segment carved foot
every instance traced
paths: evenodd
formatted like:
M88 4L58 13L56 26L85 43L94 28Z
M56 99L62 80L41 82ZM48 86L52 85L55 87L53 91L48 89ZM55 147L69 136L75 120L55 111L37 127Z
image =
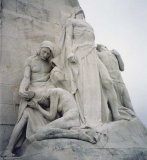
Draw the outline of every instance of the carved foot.
M91 142L92 144L96 144L97 142L96 138L95 137L91 137L89 136L88 138L90 143Z
M16 155L12 153L11 150L6 149L2 154L1 157L14 157Z
M92 144L96 144L98 140L98 135L95 130L89 129L91 130L88 130L85 132L87 135L89 142L94 143Z

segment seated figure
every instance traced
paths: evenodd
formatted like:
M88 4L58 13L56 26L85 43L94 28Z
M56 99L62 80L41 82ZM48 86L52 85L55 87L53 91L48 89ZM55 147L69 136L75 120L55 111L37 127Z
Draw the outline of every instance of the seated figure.
M13 156L13 152L18 143L19 142L23 139L24 139L24 133L26 134L25 137L26 139L36 132L36 129L45 124L49 123L49 121L43 117L41 113L38 111L33 109L29 107L29 102L32 98L36 100L43 96L46 92L48 88L52 88L54 87L51 82L50 77L50 73L53 68L51 61L53 57L53 48L54 48L53 44L49 41L43 41L40 46L39 52L35 55L31 56L26 60L25 65L24 77L20 85L19 93L21 97L20 105L19 108L18 119L11 136L7 147L3 154L4 157L9 155L9 157ZM24 130L26 127L26 133ZM18 144L21 145L20 143Z
M39 136L39 140L49 138L49 133L53 136L55 132L56 134L54 138L62 137L67 138L74 138L88 141L92 143L97 142L93 135L97 132L89 131L90 130L82 132L78 130L73 132L73 131L66 132L65 130L63 131L62 129L69 129L73 127L80 127L79 116L79 112L75 101L73 97L69 92L65 90L60 88L56 88L53 84L52 80L57 80L58 78L62 78L62 75L58 74L58 70L57 67L53 66L51 61L53 57L53 45L50 41L45 41L41 43L39 52L35 55L30 57L26 60L25 66L24 77L22 81L20 86L19 93L21 97L21 100L19 108L18 119L11 136L8 144L5 150L2 155L4 157L11 157L16 155L14 153L16 148L21 147L22 143L26 140L33 141L33 137L38 138ZM48 136L44 136L44 133L46 133ZM53 129L50 132L50 128L55 128Z

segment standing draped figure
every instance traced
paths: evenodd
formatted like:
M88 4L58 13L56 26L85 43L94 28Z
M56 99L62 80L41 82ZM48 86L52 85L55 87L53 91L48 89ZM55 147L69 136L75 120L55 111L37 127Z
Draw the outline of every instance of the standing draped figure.
M110 103L112 108L113 116L115 120L121 119L117 110L117 106L116 97L114 90L111 83L111 79L107 70L96 54L95 39L93 28L85 21L85 17L82 8L76 7L73 14L71 18L67 19L67 20L63 29L63 34L60 41L61 54L52 61L61 69L65 76L63 81L58 85L62 85L62 88L66 89L74 95L79 109L81 121L84 126L95 127L102 123L110 120L110 112L107 103L108 99L110 99Z

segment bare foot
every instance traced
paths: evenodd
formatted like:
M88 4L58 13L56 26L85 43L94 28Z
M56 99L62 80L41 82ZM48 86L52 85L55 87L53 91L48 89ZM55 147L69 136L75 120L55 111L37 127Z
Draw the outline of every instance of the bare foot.
M16 155L12 153L11 150L6 149L2 154L1 157L14 157Z
M98 135L95 130L91 129L87 130L85 133L88 137L89 141L94 144L96 144L98 140Z
M94 137L90 137L92 136L87 135L88 141L93 144L96 144L97 142L96 138Z

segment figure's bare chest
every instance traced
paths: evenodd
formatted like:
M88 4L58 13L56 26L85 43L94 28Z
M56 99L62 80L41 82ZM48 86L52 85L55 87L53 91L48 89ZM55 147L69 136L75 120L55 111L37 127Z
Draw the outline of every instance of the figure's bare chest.
M40 60L35 60L37 59L33 60L31 66L33 74L34 73L49 73L50 72L52 67L50 66L52 65L47 62Z

